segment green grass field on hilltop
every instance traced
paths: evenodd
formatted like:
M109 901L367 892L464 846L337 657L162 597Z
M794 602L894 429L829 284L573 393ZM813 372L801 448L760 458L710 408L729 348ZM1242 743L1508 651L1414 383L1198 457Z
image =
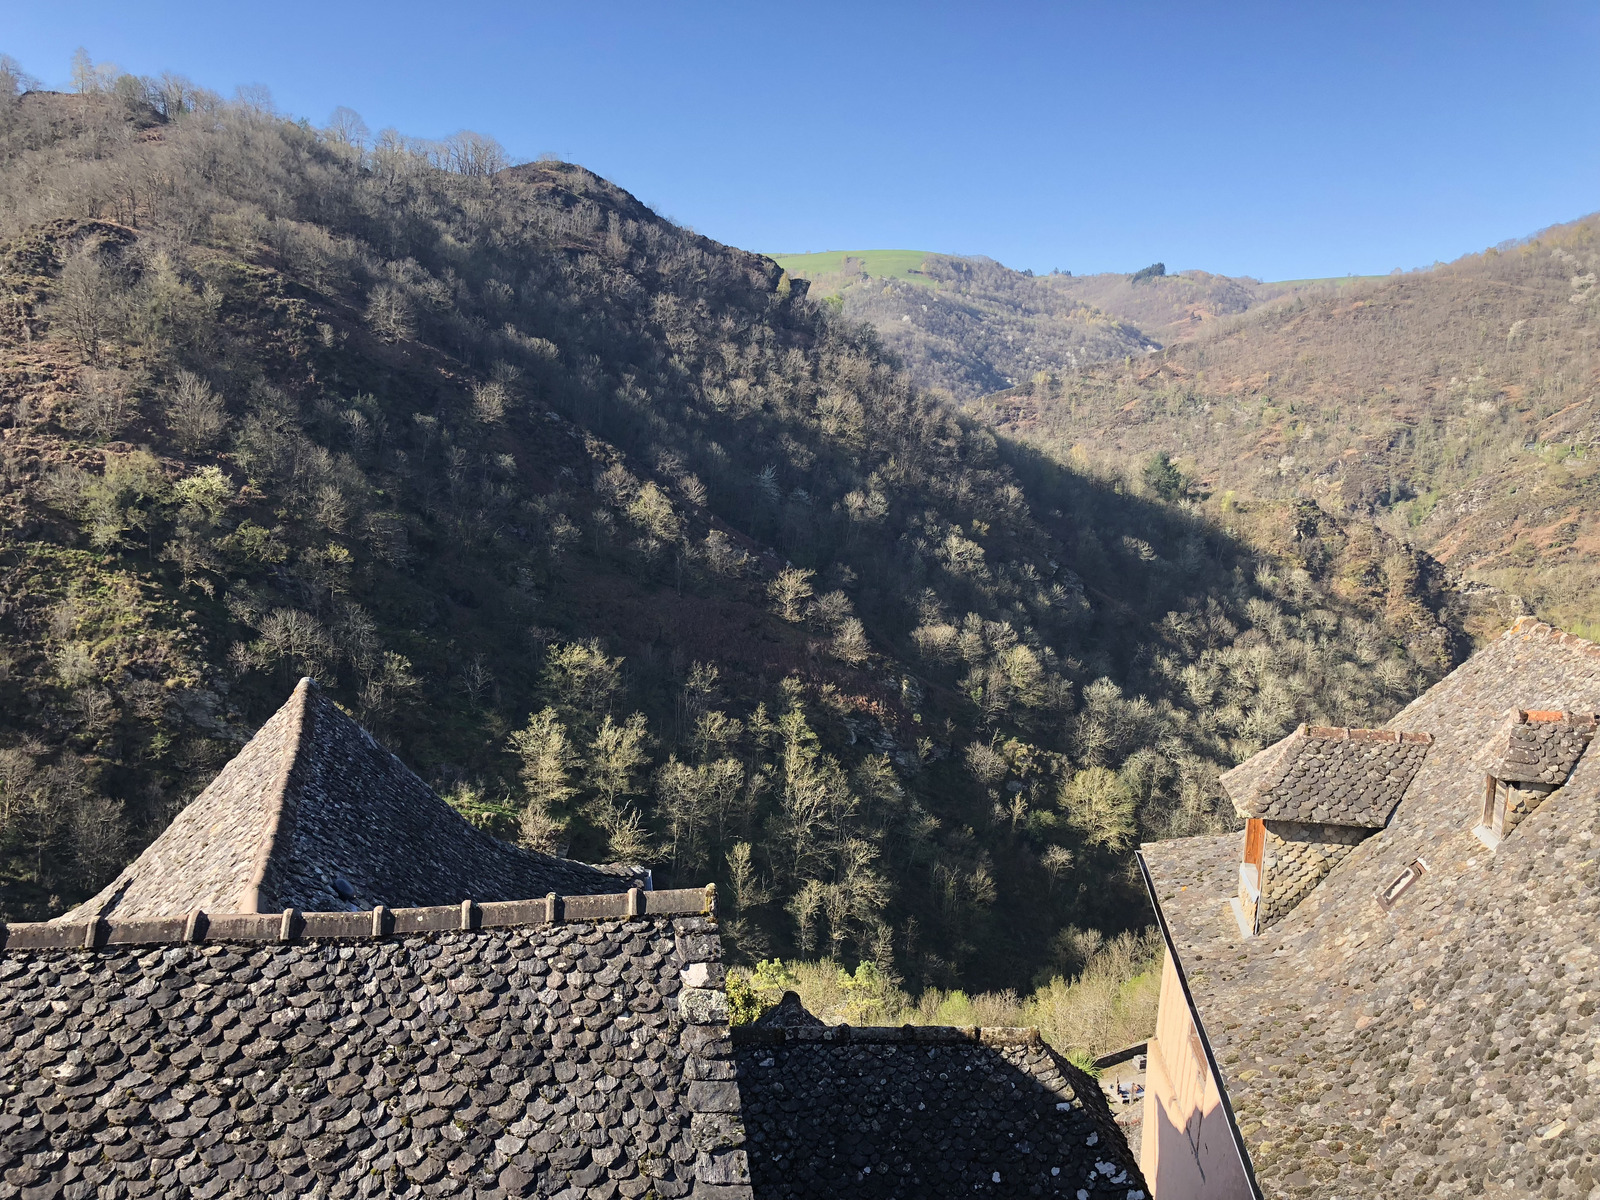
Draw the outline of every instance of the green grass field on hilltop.
M847 260L854 260L864 276L883 279L894 278L926 286L937 286L920 271L923 263L933 252L897 249L880 249L772 255L773 260L790 275L814 281L846 273ZM1272 287L1304 287L1326 284L1342 286L1382 279L1384 275L1350 275L1346 276L1270 281Z
M773 259L790 275L814 281L827 276L845 274L848 259L859 263L862 273L872 278L894 278L931 287L934 282L922 275L920 268L930 252L911 250L882 249L859 251L834 251L804 254L774 255Z

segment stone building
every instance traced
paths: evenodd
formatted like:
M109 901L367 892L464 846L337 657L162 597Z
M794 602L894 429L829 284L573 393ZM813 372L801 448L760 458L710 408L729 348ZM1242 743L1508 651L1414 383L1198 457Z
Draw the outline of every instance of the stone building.
M1144 1200L1145 1184L1095 1084L1025 1030L792 1028L730 1029L713 888L653 891L647 872L574 863L508 846L476 831L306 680L287 704L149 848L98 896L54 922L0 928L0 1198L307 1196L658 1198L1033 1196Z
M1167 946L1156 1038L1150 1044L1141 1165L1157 1200L1377 1196L1590 1197L1600 1180L1600 956L1600 766L1586 753L1600 708L1600 647L1525 617L1377 730L1301 729L1228 774L1224 783L1248 825L1243 833L1145 844L1139 857ZM1259 863L1258 908L1250 912L1242 884Z

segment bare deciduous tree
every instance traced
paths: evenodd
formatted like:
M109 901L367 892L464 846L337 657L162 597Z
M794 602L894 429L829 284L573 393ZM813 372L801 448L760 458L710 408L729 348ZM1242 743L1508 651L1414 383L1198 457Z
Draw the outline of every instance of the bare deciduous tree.
M135 414L137 406L131 394L130 380L124 372L110 370L86 370L79 378L74 415L76 425L102 439L114 438Z
M805 569L789 567L782 570L767 584L767 594L775 602L778 612L786 621L799 622L804 614L804 604L813 594L812 580L815 572Z
M103 263L96 243L88 242L77 247L68 255L59 278L50 314L63 328L70 340L90 359L98 359L102 342L114 324L116 282L113 274Z
M403 292L389 284L380 284L371 291L366 311L367 323L381 339L392 342L411 339L415 334L415 324L412 306Z
M445 140L442 164L455 173L471 177L486 177L510 165L510 158L502 146L492 138L464 129Z

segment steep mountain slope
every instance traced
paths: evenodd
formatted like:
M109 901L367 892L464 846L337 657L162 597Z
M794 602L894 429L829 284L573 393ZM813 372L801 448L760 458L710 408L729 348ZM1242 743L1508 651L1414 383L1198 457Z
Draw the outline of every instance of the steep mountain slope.
M1590 627L1600 595L1600 514L1590 450L1600 426L1600 220L1600 214L1429 271L1354 284L1335 294L1302 294L1254 310L1206 336L1130 366L1106 366L1044 380L993 397L973 409L1002 427L1124 469L1154 452L1169 451L1210 490L1264 498L1311 497L1332 512L1371 517L1464 576L1519 592L1564 627Z
M896 250L781 256L775 260L791 275L811 282L811 296L831 298L848 318L870 322L919 383L945 389L964 400L1031 379L1038 373L1069 371L1099 361L1146 355L1161 346L1193 336L1218 318L1239 312L1300 286L1269 284L1193 271L1171 275L1149 270L1130 275L1075 276L1058 272L1045 276L1011 270L990 259Z
M840 318L768 261L666 223L619 188L567 163L507 166L495 145L466 134L440 146L385 134L371 147L190 88L123 77L87 95L0 94L0 906L7 917L48 915L91 893L159 829L307 673L474 819L497 834L592 860L644 859L663 881L720 882L739 951L864 959L914 982L1008 987L1074 964L1071 924L1113 931L1145 920L1127 849L1141 832L1213 828L1221 821L1214 776L1300 720L1372 722L1458 658L1465 646L1431 564L1389 539L1342 540L1316 525L1283 553L1257 554L1183 505L1143 499L993 435L895 370L869 328Z

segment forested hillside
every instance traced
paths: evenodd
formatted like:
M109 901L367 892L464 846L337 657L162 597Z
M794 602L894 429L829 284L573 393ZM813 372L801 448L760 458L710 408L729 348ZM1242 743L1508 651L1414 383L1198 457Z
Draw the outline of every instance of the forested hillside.
M1600 605L1600 511L1592 453L1600 425L1600 218L1594 216L1430 270L1279 299L1146 360L1042 377L974 406L981 416L1077 460L1137 474L1153 453L1170 453L1201 490L1222 498L1308 498L1335 514L1374 521L1469 579L1517 592L1562 626L1594 632Z
M1165 345L1195 336L1221 317L1241 313L1266 300L1298 290L1299 285L1268 284L1193 271L1168 275L1162 263L1134 273L1079 276L1058 272L1040 276L1007 268L991 259L895 251L786 256L777 260L787 271L811 283L811 296L833 301L847 318L869 322L918 383L944 389L963 401L1030 380L1037 374L1071 372L1095 363L1145 356Z
M911 986L1014 986L1078 966L1083 927L1113 932L1148 920L1128 864L1136 837L1223 827L1215 774L1301 721L1379 721L1466 650L1434 565L1387 536L1342 532L1311 509L1290 514L1299 536L1258 554L1180 497L1136 496L1115 479L1069 469L966 418L892 366L872 330L811 299L772 262L679 229L582 167L553 162L509 166L495 143L466 133L439 144L366 131L351 113L320 129L188 85L81 70L78 95L35 92L9 62L0 78L0 900L5 919L46 916L91 893L160 830L307 672L471 817L502 836L589 859L647 861L661 883L718 881L737 953L866 960Z

